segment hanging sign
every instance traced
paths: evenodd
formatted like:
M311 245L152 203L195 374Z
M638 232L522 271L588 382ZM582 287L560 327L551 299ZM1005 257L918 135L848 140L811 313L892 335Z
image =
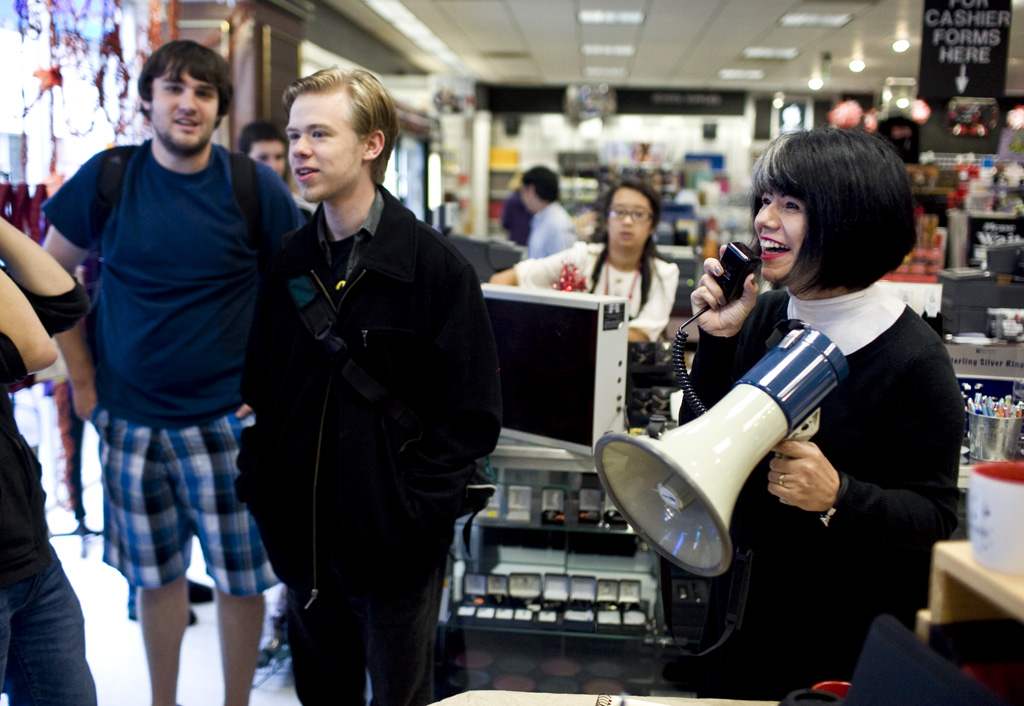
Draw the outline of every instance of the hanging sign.
M1000 97L1004 96L1012 13L1011 0L924 0L918 92L919 96L940 98L961 96L982 97Z

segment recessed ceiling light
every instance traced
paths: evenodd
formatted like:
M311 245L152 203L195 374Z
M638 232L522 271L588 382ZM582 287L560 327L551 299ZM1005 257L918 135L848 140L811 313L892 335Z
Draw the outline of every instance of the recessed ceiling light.
M594 10L580 10L578 14L578 21L580 24L631 25L639 25L643 23L644 17L644 13L639 11L616 11Z
M581 49L584 56L607 56L626 57L635 55L635 48L631 45L612 45L590 44L584 44Z
M848 13L788 13L779 18L779 24L784 27L799 27L806 28L810 27L827 28L838 28L844 26L852 19L852 15Z
M584 76L591 78L620 78L627 76L627 69L624 67L604 67L588 66L583 69Z
M854 59L849 64L849 69L853 72L859 73L863 71L866 66L864 61L858 59Z
M812 77L808 82L808 87L812 90L820 90L823 86L823 80L819 77Z
M904 52L908 50L910 45L909 41L905 39L901 39L894 42L892 46L893 51L900 53Z
M398 0L365 0L366 5L376 12L421 49L429 53L459 73L468 76L469 72L452 50Z
M720 79L727 80L762 80L764 77L764 71L758 70L723 69L721 69L718 73Z
M789 60L796 58L799 54L798 48L781 48L759 47L746 47L742 53L743 57L749 59L766 59Z

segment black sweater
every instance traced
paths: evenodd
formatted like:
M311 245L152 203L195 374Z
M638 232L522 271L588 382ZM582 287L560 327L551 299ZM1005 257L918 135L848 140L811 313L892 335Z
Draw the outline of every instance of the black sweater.
M781 699L787 692L827 679L848 679L872 618L890 612L911 627L916 610L926 605L931 546L948 537L957 524L957 479L961 444L965 426L964 405L948 354L940 339L917 314L907 308L891 328L863 348L847 356L850 374L821 404L821 427L813 439L837 470L849 476L849 488L827 528L815 513L784 505L767 491L767 458L751 473L734 510L730 532L737 549L754 551L751 585L743 625L714 657L720 668L709 695L737 698ZM739 335L729 339L701 336L692 374L699 395L708 407L723 396L736 378L751 368L767 351L765 343L776 323L787 318L788 294L779 290L762 295ZM714 581L718 607L712 614L719 624L729 576Z

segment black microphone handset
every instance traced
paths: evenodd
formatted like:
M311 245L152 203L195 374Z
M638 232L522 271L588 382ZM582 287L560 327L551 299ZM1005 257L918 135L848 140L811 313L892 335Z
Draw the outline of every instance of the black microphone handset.
M755 271L760 260L748 246L740 242L731 242L727 246L720 260L724 270L723 274L715 278L724 293L727 302L733 301L742 294L744 284L748 276Z
M727 302L731 302L740 297L746 280L751 273L755 272L760 260L748 246L740 242L730 242L720 258L724 273L714 278L722 289ZM707 311L711 306L705 306L680 326L675 338L672 353L673 367L678 387L684 392L684 402L697 417L706 412L706 408L694 392L685 364L685 344L688 337L685 327Z

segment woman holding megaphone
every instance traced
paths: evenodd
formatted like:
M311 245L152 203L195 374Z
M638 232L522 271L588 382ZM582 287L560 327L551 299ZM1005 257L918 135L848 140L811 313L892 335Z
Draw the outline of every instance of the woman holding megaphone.
M940 336L916 313L874 283L901 263L915 245L914 203L904 164L887 140L862 131L827 128L779 136L770 143L753 167L751 207L765 293L754 275L748 277L738 298L727 302L715 276L723 274L720 260L706 259L700 283L691 296L693 311L711 307L697 320L701 333L691 375L696 393L709 408L777 342L777 325L796 318L825 334L846 355L850 376L822 401L820 427L811 441L784 440L752 471L739 496L729 529L735 548L751 557L712 582L712 596L703 642L712 645L724 627L733 572L749 566L749 585L741 625L709 659L704 696L774 700L823 680L849 680L871 620L888 612L912 627L916 611L926 605L931 546L948 537L957 525L958 465L965 422L963 402L949 357ZM694 416L684 403L680 421Z

